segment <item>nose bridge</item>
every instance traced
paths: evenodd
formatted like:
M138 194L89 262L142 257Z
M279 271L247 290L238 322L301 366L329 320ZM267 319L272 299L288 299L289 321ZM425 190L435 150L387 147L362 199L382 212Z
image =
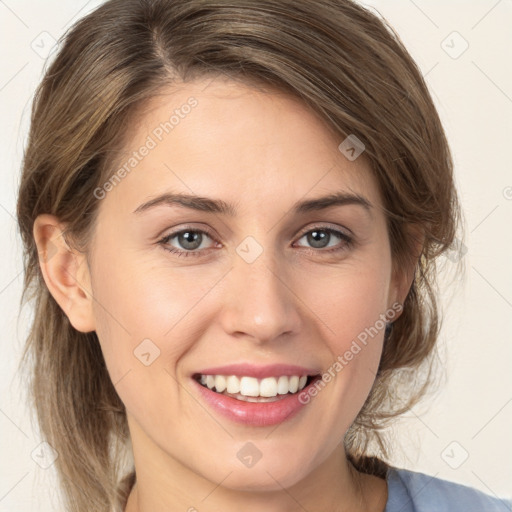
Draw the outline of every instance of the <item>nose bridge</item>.
M297 332L299 325L299 315L293 293L290 289L284 270L285 262L276 256L273 248L263 246L253 237L247 237L237 246L233 267L229 276L229 295L224 308L224 328L230 334L243 333L260 342L270 341L283 334Z

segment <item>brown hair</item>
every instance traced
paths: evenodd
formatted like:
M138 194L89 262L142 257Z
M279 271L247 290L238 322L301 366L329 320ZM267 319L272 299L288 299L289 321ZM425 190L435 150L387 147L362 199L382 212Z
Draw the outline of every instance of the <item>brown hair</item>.
M120 485L130 448L125 411L107 372L96 333L82 333L74 329L44 284L33 234L33 222L40 213L54 214L65 224L70 240L86 251L95 224L98 202L94 192L113 172L113 158L139 108L164 87L198 77L224 75L251 84L264 84L298 97L320 115L341 140L352 133L365 144L365 153L383 196L395 270L416 255L408 225L418 225L425 237L412 286L404 303L403 312L386 335L380 367L371 393L344 440L348 457L359 470L382 475L386 465L381 459L369 457L372 442L376 440L383 459L388 455L379 429L421 397L431 376L416 371L432 355L441 324L436 301L436 259L452 246L461 214L453 181L451 156L440 120L420 71L392 29L377 16L349 0L110 0L76 23L65 36L62 47L48 69L35 95L19 193L17 214L25 251L25 280L22 300L32 299L35 312L23 358L30 365L31 392L42 433L60 455L55 463L69 511L120 511L135 477L132 471Z

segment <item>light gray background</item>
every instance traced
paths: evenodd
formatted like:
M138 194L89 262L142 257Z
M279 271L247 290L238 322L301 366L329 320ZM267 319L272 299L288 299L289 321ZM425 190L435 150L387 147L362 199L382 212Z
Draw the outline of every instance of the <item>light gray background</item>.
M420 66L430 87L447 131L455 158L457 183L466 217L465 282L445 286L445 318L440 345L441 353L446 360L446 376L439 392L423 405L413 409L392 431L396 446L392 461L397 465L473 486L491 494L512 496L512 386L511 381L512 343L512 170L510 153L512 129L512 65L510 54L512 43L512 0L444 0L373 0L364 3L379 11L394 27ZM15 372L31 312L25 310L18 322L18 306L22 283L21 247L14 218L19 169L28 126L30 101L41 76L49 49L70 25L102 2L79 0L56 1L0 0L0 40L2 55L0 74L0 148L2 157L0 199L0 294L1 326L0 389L0 511L59 511L52 466L44 470L37 462L41 439L30 419L29 411ZM454 265L450 258L444 258L447 274Z

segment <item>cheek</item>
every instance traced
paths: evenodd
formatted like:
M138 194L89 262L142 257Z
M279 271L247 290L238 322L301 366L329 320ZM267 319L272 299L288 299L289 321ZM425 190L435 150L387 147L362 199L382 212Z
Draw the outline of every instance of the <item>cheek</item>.
M316 324L322 327L324 339L328 341L329 348L333 356L337 356L349 349L353 340L375 339L378 351L379 340L384 331L385 323L382 319L388 307L388 301L390 285L390 261L383 259L379 260L376 258L371 261L359 262L335 269L328 273L319 274L310 277L301 292L303 297L308 297L308 304L310 308L321 321Z
M325 396L329 396L333 410L338 412L332 416L331 427L338 431L345 431L360 410L374 382L381 355L386 324L385 315L387 310L390 284L391 260L381 257L358 261L327 274L311 276L301 293L310 299L308 304L320 320L315 323L322 329L320 334L330 355L322 379L329 390Z
M156 258L147 257L141 258L127 253L122 258L118 255L113 266L98 265L93 271L94 312L97 325L96 329L113 382L133 367L138 368L142 354L150 353L142 358L146 362L154 360L155 365L165 367L173 374L176 362L201 334L204 324L200 320L204 315L197 315L206 302L201 300L215 287L220 278L215 272L187 267L171 269L161 264L155 265ZM96 261L110 261L106 253Z

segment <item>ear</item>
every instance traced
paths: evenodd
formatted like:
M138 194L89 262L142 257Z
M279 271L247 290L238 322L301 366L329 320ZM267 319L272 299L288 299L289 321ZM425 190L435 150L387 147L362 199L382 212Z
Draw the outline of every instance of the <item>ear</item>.
M405 301L413 283L416 273L417 265L423 249L425 237L422 227L418 225L414 225L410 224L407 228L407 232L408 242L410 246L410 253L406 261L398 263L394 260L393 265L392 285L390 289L389 306L397 302L402 305ZM396 318L401 315L401 311Z
M92 303L93 299L92 295L90 274L85 254L70 247L65 238L66 226L59 222L58 218L49 214L41 214L36 218L33 228L33 234L39 254L39 262L44 280L50 292L76 330L83 332L90 332L95 330L95 324Z

